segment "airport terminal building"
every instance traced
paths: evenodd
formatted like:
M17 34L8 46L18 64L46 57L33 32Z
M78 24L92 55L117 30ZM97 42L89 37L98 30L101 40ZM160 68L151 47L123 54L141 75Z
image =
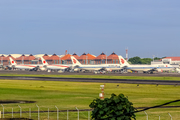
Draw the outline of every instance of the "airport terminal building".
M15 54L7 55L1 54L0 57L0 65L10 65L10 62L9 57L10 57L14 60L15 60L17 64L42 64L41 59L42 56L48 63L49 64L72 64L72 62L70 56L74 56L81 64L119 64L119 58L117 54L113 52L113 53L108 56L104 53L103 52L99 55L97 56L87 53L89 54L84 53L80 56L79 56L75 53L71 55L71 54L60 55L52 54L54 55L42 54L32 55L31 53L30 55L24 54ZM152 61L151 64L164 64L179 65L180 63L180 57L166 57L162 59L157 61Z
M166 57L162 59L162 62L165 64L178 64L179 66L180 62L180 57Z
M70 54L60 55L52 54L54 55L41 54L35 55L29 54L31 55L21 54L17 54L5 55L1 54L0 59L0 65L10 65L10 61L9 57L10 57L14 60L15 60L17 64L42 64L41 60L41 56L42 57L46 60L48 64L72 64L72 62L70 58L71 55ZM119 64L119 60L118 55L113 52L113 53L108 56L102 52L99 56L95 57L97 56L87 53L89 54L84 53L80 56L79 56L75 53L71 56L73 56L82 64Z
M151 62L151 64L169 64L175 67L175 68L179 68L180 66L180 57L166 57L160 60L156 60Z

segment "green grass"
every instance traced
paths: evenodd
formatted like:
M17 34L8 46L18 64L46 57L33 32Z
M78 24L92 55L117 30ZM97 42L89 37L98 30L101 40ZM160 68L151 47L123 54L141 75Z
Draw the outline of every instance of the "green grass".
M38 81L8 80L0 80L0 100L27 100L38 101L35 103L27 104L4 104L5 110L11 112L12 108L14 108L14 111L19 111L18 105L22 107L24 111L28 111L30 108L37 111L36 103L40 108L40 110L47 110L48 108L51 110L56 110L55 105L61 110L66 110L75 109L75 105L80 109L89 109L89 105L94 99L99 97L99 93L101 92L100 87L102 83L80 82L72 82L50 81ZM139 87L135 84L129 84L109 83L105 83L105 97L109 97L113 93L118 94L122 93L126 96L128 96L128 98L134 105L134 107L147 107L162 104L173 100L180 99L180 86L160 85L159 86L153 85L139 85ZM153 120L158 119L158 116L161 115L161 120L167 120L168 114L166 113L170 112L174 119L180 119L180 108L167 108L165 109L159 108L157 109L153 109L146 111L149 115L149 120ZM137 120L142 120L146 119L145 114L142 112L137 114ZM87 120L87 112L80 112L80 116L82 120ZM76 119L78 113L74 112L69 113L71 119ZM59 113L59 116L64 120L66 119L66 113ZM51 119L56 119L56 113L50 113ZM41 113L41 118L47 118L47 113ZM35 113L31 116L37 119L37 113ZM28 117L28 113L23 113L23 117L24 116ZM180 102L171 104L172 105L179 105ZM17 118L20 114L14 114ZM11 114L5 116L7 117L11 117ZM3 111L1 106L0 111ZM116 86L119 85L119 87Z
M116 76L100 75L38 75L22 74L0 74L0 76L16 76L31 77L56 77L71 78L93 78L108 79L133 79L137 80L135 79L146 80L171 80L180 81L180 77L171 77L157 76L158 77L152 76Z

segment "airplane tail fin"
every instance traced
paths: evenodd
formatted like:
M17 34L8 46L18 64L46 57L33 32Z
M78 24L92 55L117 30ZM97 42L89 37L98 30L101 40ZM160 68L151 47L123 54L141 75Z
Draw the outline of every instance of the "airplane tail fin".
M10 57L9 56L10 62L11 65L16 65L16 62Z
M119 58L120 64L124 66L128 66L129 64L122 56L118 56Z
M81 65L81 63L73 56L71 56L72 64L75 65Z
M42 64L44 65L48 65L47 61L42 57L41 58Z

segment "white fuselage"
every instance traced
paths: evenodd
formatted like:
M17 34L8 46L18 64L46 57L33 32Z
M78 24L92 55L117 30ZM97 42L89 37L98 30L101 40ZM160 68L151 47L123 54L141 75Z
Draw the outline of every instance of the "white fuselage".
M58 65L45 65L47 69L62 70L69 68L71 66L65 65L60 65L56 64Z
M116 70L120 70L120 65L118 64L102 64L100 65L79 65L79 67L78 68L83 70L96 71L103 69L107 70L108 71Z
M28 69L29 70L34 68L38 66L39 65L27 65L21 64L23 65L13 65L14 68L19 69Z
M154 69L166 71L171 70L174 68L173 66L165 64L160 64L156 65L128 65L126 69L130 70L139 71L149 71Z

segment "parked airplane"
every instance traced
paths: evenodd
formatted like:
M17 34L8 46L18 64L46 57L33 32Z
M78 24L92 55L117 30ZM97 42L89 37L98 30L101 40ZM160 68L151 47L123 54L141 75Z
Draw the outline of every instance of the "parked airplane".
M83 70L94 71L98 72L96 71L102 71L100 72L105 71L120 70L120 64L108 64L94 65L83 65L73 56L71 56L71 58L73 65L76 65L79 70Z
M153 71L157 71L160 72L172 70L174 69L174 67L168 64L164 64L150 65L143 65L145 64L141 65L131 65L121 56L119 56L121 66L123 69L135 71L143 71L143 73L153 73Z
M9 57L11 65L12 66L7 66L9 67L17 69L22 69L27 70L36 71L40 68L39 67L38 65L29 65L21 64L17 65L15 61L10 57Z
M175 68L175 71L178 73L180 73L180 68Z
M57 64L49 65L46 60L42 57L41 58L42 62L45 68L49 70L63 70L61 71L70 70L72 66L73 65L63 65Z

